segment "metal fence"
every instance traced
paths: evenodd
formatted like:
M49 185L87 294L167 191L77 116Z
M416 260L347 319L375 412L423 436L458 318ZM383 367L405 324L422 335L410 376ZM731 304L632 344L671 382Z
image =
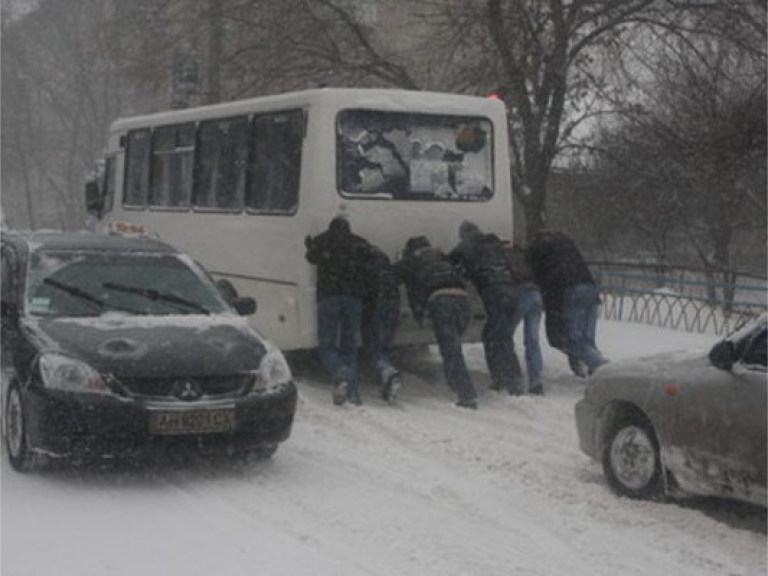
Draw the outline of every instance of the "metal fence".
M720 289L726 287L690 277L682 279L680 275L666 276L655 274L648 275L613 271L604 266L594 267L596 280L600 284L603 295L601 314L607 319L647 324L664 328L717 335L725 335L746 321L764 314L768 306L768 282L764 279L752 277L750 283L740 283L727 288L734 288L734 299L726 300L703 296L714 287Z

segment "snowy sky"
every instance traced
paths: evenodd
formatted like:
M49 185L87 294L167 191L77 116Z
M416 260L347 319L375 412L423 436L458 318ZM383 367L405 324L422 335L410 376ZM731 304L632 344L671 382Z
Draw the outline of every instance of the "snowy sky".
M545 346L545 398L511 398L487 390L488 378L480 345L465 347L482 403L477 413L456 408L442 378L435 352L407 372L399 404L391 407L379 399L374 385L364 387L364 407L332 407L329 387L318 374L299 376L300 402L293 434L271 461L232 463L226 460L168 462L139 470L99 469L22 474L12 472L3 453L0 483L0 575L5 576L212 576L353 576L364 575L389 576L757 576L766 574L765 510L708 501L677 503L633 502L610 493L598 465L579 452L572 408L583 392L583 383L569 375L563 356ZM602 321L597 341L612 360L684 348L706 350L717 338Z

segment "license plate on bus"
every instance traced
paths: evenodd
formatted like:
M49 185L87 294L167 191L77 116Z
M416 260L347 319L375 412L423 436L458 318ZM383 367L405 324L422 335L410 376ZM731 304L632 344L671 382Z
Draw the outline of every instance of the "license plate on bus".
M149 431L154 434L164 434L175 435L226 432L234 430L235 426L235 415L233 409L210 409L206 410L189 410L181 411L177 410L157 411L150 413Z

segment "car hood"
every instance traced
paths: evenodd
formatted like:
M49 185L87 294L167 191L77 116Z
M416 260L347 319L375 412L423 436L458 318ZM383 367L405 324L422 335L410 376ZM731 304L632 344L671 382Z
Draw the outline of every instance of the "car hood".
M42 350L59 352L84 361L100 372L113 374L118 377L150 377L209 376L244 372L257 369L266 351L263 341L242 317L232 315L142 316L107 315L96 318L38 318L30 320L27 328L33 332Z
M657 380L663 377L665 381L674 381L679 376L689 374L694 371L710 368L715 369L709 361L705 352L701 351L676 351L661 354L609 363L599 368L589 380L594 383L621 380L635 380L647 382L652 379Z

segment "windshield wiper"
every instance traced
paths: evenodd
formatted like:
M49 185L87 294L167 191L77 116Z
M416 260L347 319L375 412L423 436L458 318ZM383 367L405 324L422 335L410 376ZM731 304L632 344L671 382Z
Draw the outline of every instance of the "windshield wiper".
M68 284L47 277L43 279L43 283L50 285L63 291L75 297L96 305L100 308L104 308L107 304L102 300L85 290L76 286Z
M212 314L209 310L200 304L196 302L183 298L170 293L162 292L152 289L139 287L116 283L107 282L102 284L104 288L123 292L138 295L153 301L161 301L173 304L178 304L190 308L207 315Z

